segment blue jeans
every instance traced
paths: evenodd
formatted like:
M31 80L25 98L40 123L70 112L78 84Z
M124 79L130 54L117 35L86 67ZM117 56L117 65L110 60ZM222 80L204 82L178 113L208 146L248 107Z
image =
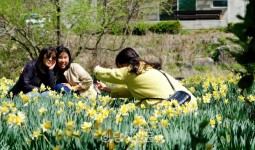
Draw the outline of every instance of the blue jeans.
M55 88L55 92L56 91L63 94L67 93L71 94L72 92L69 88L60 83L61 84L56 84ZM63 89L63 90L60 89L64 88Z

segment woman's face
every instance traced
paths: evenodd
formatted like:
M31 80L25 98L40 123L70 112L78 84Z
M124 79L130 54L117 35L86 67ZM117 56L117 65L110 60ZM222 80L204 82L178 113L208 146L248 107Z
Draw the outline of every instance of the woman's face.
M43 62L45 66L49 68L56 63L56 53L52 52L54 53L46 54L44 55Z
M69 57L67 53L65 52L61 52L63 53L60 53L58 60L58 67L62 69L65 69L69 63Z

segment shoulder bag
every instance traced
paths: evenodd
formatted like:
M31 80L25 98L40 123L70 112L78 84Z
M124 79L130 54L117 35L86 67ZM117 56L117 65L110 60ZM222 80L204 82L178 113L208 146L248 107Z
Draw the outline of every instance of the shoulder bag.
M164 72L160 71L167 79L170 85L175 92L175 93L168 98L168 100L173 101L173 100L177 100L180 106L181 105L185 103L190 101L191 99L190 93L189 95L187 92L183 91L176 91L174 87L167 76Z

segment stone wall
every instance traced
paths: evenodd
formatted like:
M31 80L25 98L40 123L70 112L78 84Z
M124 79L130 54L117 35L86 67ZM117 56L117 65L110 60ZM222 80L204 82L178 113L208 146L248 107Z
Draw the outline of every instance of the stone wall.
M227 21L225 20L195 20L191 21L180 21L183 27L183 29L208 29L213 28L226 27L227 25Z

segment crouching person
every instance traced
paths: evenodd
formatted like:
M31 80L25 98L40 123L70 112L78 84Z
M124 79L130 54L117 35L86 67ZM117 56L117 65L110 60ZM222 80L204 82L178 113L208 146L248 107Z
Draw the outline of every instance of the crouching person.
M7 97L11 97L15 96L21 92L22 92L28 96L33 97L41 94L42 95L46 95L50 92L48 90L50 89L55 90L56 78L54 71L53 72L56 62L56 50L55 48L51 46L47 46L42 49L37 60L33 60L26 64L17 82L8 92ZM45 91L40 89L41 85L45 85Z

